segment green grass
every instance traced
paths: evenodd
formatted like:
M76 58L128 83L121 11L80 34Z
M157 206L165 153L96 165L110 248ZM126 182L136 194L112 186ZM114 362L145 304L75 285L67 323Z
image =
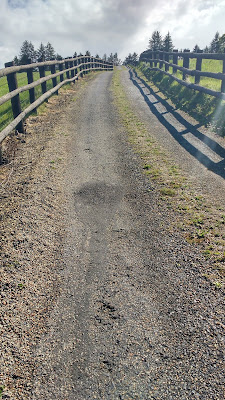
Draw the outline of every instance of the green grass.
M203 60L202 63L202 71L207 72L222 73L223 67L223 61L221 60ZM205 77L201 77L200 80L200 85L205 87L216 91L220 91L221 89L221 80ZM189 69L194 70L196 69L196 59L190 59ZM186 79L188 82L195 83L195 77L193 76L188 76L187 74L187 79ZM182 79L183 75L181 71L176 71L178 72L174 74L180 79ZM179 66L183 66L183 60L178 60L178 64ZM171 68L170 66L169 71L172 75L173 71L172 66Z
M151 71L144 63L140 63L137 69L138 74L143 73L146 81L151 84L152 83L165 95L169 98L176 107L188 113L204 126L213 125L215 131L225 137L225 101L221 100L209 95L185 87L173 80L173 78L166 75L159 71ZM222 68L222 62L218 60L203 60L202 70L206 70L212 72L221 72ZM220 92L221 82L214 79L206 78L202 78L199 84ZM190 69L195 68L195 61L191 60L190 65ZM194 77L189 76L187 81L194 82ZM177 76L182 79L182 74L178 71L176 75ZM170 72L172 73L172 68L170 68ZM179 60L179 64L183 61Z
M0 132L5 127L14 119L13 116L11 106L11 102L10 100L0 106ZM29 96L29 91L27 91L20 94L20 98L21 106L22 110L23 110L30 105ZM1 77L0 80L0 97L8 93L8 89L7 78L5 77ZM24 86L28 84L27 78L27 74L25 72L21 73L17 73L17 79L18 87L20 87ZM41 85L35 87L35 93L36 99L42 95ZM47 85L47 90L51 89L53 87L52 82L52 80L46 81ZM38 72L33 72L34 81L39 79L40 77ZM52 72L46 70L46 75L48 75Z

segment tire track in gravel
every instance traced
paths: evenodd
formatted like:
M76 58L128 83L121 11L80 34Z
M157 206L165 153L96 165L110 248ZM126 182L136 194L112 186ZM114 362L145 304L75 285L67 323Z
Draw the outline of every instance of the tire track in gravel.
M127 142L126 132L120 127L109 89L112 77L111 71L100 75L91 83L78 102L71 105L63 129L74 132L73 144L69 148L70 161L65 180L65 190L69 206L67 214L67 234L63 263L66 267L62 276L63 288L60 296L48 322L48 333L42 339L38 348L33 399L79 400L96 399L100 400L135 399L141 400L152 399L220 399L224 399L224 334L222 296L218 290L212 290L199 272L205 260L176 233L169 232L168 211L158 204L157 194L142 174L139 162Z

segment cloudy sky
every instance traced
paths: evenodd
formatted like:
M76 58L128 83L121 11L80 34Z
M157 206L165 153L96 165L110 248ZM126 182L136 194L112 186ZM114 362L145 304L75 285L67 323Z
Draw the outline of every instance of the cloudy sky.
M0 0L0 68L4 63L13 59L19 52L22 42L27 39L33 43L36 49L42 41L45 45L49 41L58 53L64 57L72 56L75 51L84 53L88 49L93 55L97 53L101 55L118 52L120 58L124 59L127 54L135 51L139 54L148 47L148 42L154 30L159 30L163 36L169 31L176 49L188 47L192 50L196 43L201 47L208 45L218 30L221 35L225 32L225 0L82 0Z

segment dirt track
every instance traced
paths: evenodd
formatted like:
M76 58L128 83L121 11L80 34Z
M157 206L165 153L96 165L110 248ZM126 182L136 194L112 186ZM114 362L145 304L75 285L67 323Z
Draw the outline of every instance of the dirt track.
M46 155L42 155L42 178L38 180L38 161L36 169L36 183L41 182L47 204L45 227L49 226L51 235L46 240L46 251L55 275L48 299L49 309L45 311L46 323L42 320L43 334L39 336L34 332L34 346L26 345L25 365L29 357L28 350L32 351L32 376L20 376L24 383L16 392L10 386L2 398L44 400L78 400L96 399L100 400L193 399L224 399L224 346L223 297L220 291L212 288L201 275L201 267L205 261L194 247L185 242L176 231L171 232L169 211L158 203L158 193L142 173L139 160L128 143L125 130L121 128L110 90L112 72L97 75L82 92L78 101L66 103L62 117L57 117L50 130L54 130L56 147L50 160L50 151L53 141L45 144ZM43 206L43 194L30 183L34 198L38 197L39 211ZM39 228L33 223L31 242L38 238ZM55 190L56 197L47 195L47 186ZM23 221L23 231L29 226L29 219ZM40 290L42 298L47 292L47 286ZM43 271L48 282L49 267ZM13 360L10 366L12 374L16 364ZM40 302L38 290L34 288L34 294ZM21 357L17 361L23 375ZM53 217L48 220L51 204ZM127 84L132 88L133 83L127 79ZM55 231L51 226L56 221ZM60 244L60 254L57 248ZM28 289L28 304L30 294Z

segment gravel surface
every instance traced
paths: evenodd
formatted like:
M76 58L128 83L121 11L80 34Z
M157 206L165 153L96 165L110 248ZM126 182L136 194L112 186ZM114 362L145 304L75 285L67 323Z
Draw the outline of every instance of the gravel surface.
M111 71L97 75L81 93L79 100L72 102L72 95L68 94L70 101L60 105L63 112L52 126L46 127L45 134L55 132L54 137L40 154L41 162L37 164L31 189L32 196L29 204L38 199L35 217L30 215L25 202L23 208L15 209L15 217L22 220L32 236L32 242L38 250L38 236L47 242L41 257L30 261L29 252L25 263L26 246L23 241L17 257L20 261L18 275L23 276L27 267L30 272L29 289L33 280L35 301L30 292L19 302L18 317L25 322L29 311L44 307L45 300L49 305L48 310L42 310L45 320L41 323L40 335L37 334L39 318L34 319L35 332L30 331L33 347L24 338L25 331L21 329L16 339L23 348L16 361L12 349L9 357L4 351L4 366L11 369L11 378L18 363L23 379L24 384L20 393L11 385L2 397L11 399L56 400L84 400L91 399L106 400L187 399L224 400L224 313L222 293L209 285L208 281L201 276L201 268L205 262L196 248L184 241L176 231L170 232L170 222L174 215L158 202L158 193L142 173L138 156L134 154L127 140L127 134L119 124L119 120L109 88L112 77ZM55 189L56 197L48 195L46 181ZM127 89L133 94L133 85L125 72ZM8 319L13 318L12 308L18 302L12 297L11 308ZM44 214L45 196L49 201ZM5 280L8 276L9 268L5 266ZM45 216L50 213L51 207L53 217L49 219ZM19 372L14 381L18 381Z

